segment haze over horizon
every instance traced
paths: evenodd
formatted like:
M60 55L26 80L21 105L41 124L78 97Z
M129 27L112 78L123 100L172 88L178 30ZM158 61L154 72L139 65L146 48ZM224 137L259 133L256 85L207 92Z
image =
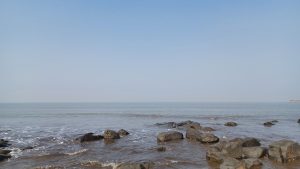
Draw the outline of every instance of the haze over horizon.
M296 100L300 99L300 1L293 0L287 1L268 0L264 1L173 1L93 1L49 0L41 1L1 0L0 5L0 102L159 102L163 101L180 102L269 102Z

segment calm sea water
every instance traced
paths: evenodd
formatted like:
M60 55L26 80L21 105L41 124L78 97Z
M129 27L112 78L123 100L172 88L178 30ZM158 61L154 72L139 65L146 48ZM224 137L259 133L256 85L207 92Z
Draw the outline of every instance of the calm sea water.
M167 144L167 152L160 153L155 150L158 145L156 141L156 135L160 132L168 130L154 125L155 123L173 121L178 122L186 120L191 120L199 122L204 126L212 127L218 130L214 133L221 138L250 137L259 138L265 147L271 142L280 139L289 139L300 142L300 125L296 122L300 117L300 104L294 103L1 103L0 108L0 138L7 139L12 143L13 157L8 161L0 163L0 168L31 168L50 165L59 166L67 168L99 168L96 162L108 165L128 161L150 160L155 161L157 168L210 168L205 159L205 145L185 141ZM88 132L101 133L106 129L113 129L117 130L122 128L128 130L131 134L127 137L118 140L114 143L107 143L103 141L92 142L87 144L77 144L72 141L80 135ZM270 120L279 120L277 124L272 127L263 127L263 123ZM228 121L236 121L239 125L235 127L226 127L222 124ZM20 149L31 145L34 149L21 151ZM266 164L264 168L275 168L270 164ZM89 166L88 161L94 161L93 165Z

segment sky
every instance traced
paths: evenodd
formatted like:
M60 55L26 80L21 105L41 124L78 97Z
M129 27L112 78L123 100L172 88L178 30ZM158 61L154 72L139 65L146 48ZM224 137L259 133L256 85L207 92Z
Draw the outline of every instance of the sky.
M234 0L230 1L206 0L153 0L149 1L137 0L88 1L80 0L0 0L0 102L278 102L300 98L300 1L296 0L256 0L246 1Z

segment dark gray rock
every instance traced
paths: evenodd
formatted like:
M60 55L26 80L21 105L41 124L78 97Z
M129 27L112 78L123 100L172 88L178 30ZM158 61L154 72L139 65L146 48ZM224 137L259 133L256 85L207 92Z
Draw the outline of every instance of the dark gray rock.
M234 127L238 125L236 122L228 122L223 125L230 127Z
M11 151L12 150L8 150L0 149L0 154L6 155L10 153Z
M252 147L261 146L260 141L258 139L249 137L247 138L242 139L242 147Z
M183 134L177 131L169 131L167 132L163 132L158 134L157 139L158 142L166 142L170 141L179 140L183 139Z
M118 131L118 134L122 137L129 135L129 132L123 129L122 129Z
M104 138L102 137L104 136L98 135L94 135L94 133L86 133L88 134L84 134L84 135L77 138L74 140L81 142L81 143L83 142L96 141Z
M300 145L297 143L293 141L289 140L281 140L271 143L269 146L269 151L268 149L269 158L274 161L284 163L291 162L300 158Z
M119 133L115 132L117 131L111 130L106 130L104 133L103 137L105 138L103 139L119 139L120 137Z
M130 162L120 164L116 166L116 169L153 169L154 167L154 163L149 161L144 161L146 162L134 162L130 163Z
M300 119L299 118L297 122L300 123Z
M11 155L5 154L0 154L0 162L8 159L11 158Z
M7 140L1 139L0 140L0 147L6 147L10 146L10 145Z
M263 123L263 125L267 127L270 127L276 124L270 121L268 122Z

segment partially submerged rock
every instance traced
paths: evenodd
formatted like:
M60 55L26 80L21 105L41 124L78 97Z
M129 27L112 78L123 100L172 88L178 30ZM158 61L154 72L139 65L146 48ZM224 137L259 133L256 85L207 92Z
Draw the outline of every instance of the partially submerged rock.
M300 123L300 119L299 118L297 122Z
M120 129L118 132L119 136L123 137L129 135L129 132L123 129Z
M238 125L236 122L228 122L223 125L230 127L234 127Z
M8 147L10 145L7 140L1 139L0 140L0 147Z
M166 122L162 123L156 123L155 125L169 128L176 128L177 126L178 125L174 122Z
M143 162L130 162L122 163L116 166L116 169L153 169L154 167L154 163L149 161L145 161Z
M296 160L300 158L300 145L297 143L293 141L289 140L282 140L274 142L273 143L269 145L269 152L268 150L269 158L274 161L284 163L290 162Z
M261 169L263 165L261 161L258 159L254 158L250 158L248 159L244 159L243 161L245 165L245 168L248 169Z
M0 149L0 154L6 155L10 153L11 151L12 150L8 150Z
M103 139L119 139L120 137L119 133L115 132L117 131L111 130L106 130L104 133L103 137L105 138Z
M186 138L190 139L191 140L198 141L202 143L217 143L219 140L220 139L216 136L210 133L203 133L200 131L193 128L189 128L188 130L187 128L186 134Z
M157 139L158 142L165 142L169 141L180 140L184 138L182 133L181 133L177 131L170 131L166 132L163 132L158 134Z
M11 158L11 155L7 154L0 154L0 162L8 159Z
M245 169L244 163L240 162L241 161L234 159L236 158L227 157L229 158L225 158L223 162L220 166L220 169Z
M83 142L96 141L104 138L102 137L104 136L98 135L94 135L94 133L86 133L88 134L84 134L84 135L77 138L74 140L81 142L81 143Z
M260 158L264 156L266 152L266 149L265 149L261 147L243 147L242 150L243 158Z
M271 126L275 125L275 123L271 121L269 121L262 124L267 127L271 127Z

